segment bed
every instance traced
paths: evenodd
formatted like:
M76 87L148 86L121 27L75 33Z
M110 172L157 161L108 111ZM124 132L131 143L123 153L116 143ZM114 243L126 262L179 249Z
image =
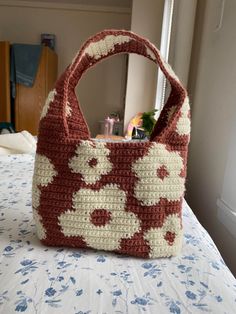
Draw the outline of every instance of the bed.
M0 313L8 314L18 312L31 313L103 314L120 313L162 313L223 313L231 314L236 313L236 281L224 262L212 239L198 221L185 201L183 211L184 242L181 256L176 257L148 260L116 255L99 251L61 248L51 248L41 245L36 236L35 226L32 218L31 197L31 185L34 158L34 154L21 154L17 155L0 156L0 284Z

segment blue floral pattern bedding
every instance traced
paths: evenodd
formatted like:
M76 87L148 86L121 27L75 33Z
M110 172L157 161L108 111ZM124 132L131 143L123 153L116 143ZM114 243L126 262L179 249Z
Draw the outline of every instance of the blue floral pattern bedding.
M212 240L204 228L200 224L185 202L183 213L184 239L182 254L177 257L148 260L126 257L102 252L76 249L58 248L51 248L41 245L35 234L35 226L32 218L31 197L31 185L34 156L28 155L0 156L0 313L8 314L20 312L27 313L107 314L166 313L223 313L231 314L236 313L236 281L224 262Z

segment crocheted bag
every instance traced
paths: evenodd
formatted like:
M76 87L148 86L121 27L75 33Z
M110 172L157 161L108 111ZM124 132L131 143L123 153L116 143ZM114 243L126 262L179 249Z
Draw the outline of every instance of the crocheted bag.
M186 91L170 67L161 57L156 47L147 40L129 31L107 30L99 33L87 40L71 64L57 81L55 87L49 94L41 115L33 182L33 212L38 236L44 244L54 246L66 246L107 250L142 257L154 258L175 255L180 252L182 235L181 209L185 183L187 152L190 130L189 103ZM172 90L152 133L149 141L104 142L91 139L88 127L77 100L74 89L84 73L91 67L106 58L119 53L135 53L143 56L158 64L171 85Z

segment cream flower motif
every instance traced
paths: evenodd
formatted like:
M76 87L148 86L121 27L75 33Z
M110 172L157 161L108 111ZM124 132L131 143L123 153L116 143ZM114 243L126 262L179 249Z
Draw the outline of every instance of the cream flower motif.
M81 189L73 195L73 207L77 210L68 210L59 216L59 222L63 233L66 237L75 236L82 236L86 242L88 246L97 249L112 250L116 250L120 248L120 243L121 239L126 239L132 237L136 232L140 231L140 222L137 216L133 213L125 211L126 193L115 184L109 184L111 185L106 185L98 191L96 191L89 189Z
M83 54L83 55L88 54L89 56L94 58L98 60L99 59L103 56L105 56L110 52L114 50L115 46L115 45L119 44L120 45L124 43L128 42L132 39L128 36L122 35L114 36L116 35L107 35L102 39L96 42L94 42L90 43L88 47L85 50Z
M144 239L148 241L150 248L149 258L155 258L161 256L166 256L177 255L181 249L182 241L182 236L183 232L181 226L181 220L177 214L173 214L168 216L165 221L162 227L158 228L152 228L147 231L144 235Z
M39 239L42 239L46 237L46 231L41 223L42 217L38 214L37 209L39 207L40 203L40 196L41 192L40 191L39 186L46 186L53 181L53 178L57 175L57 171L55 170L54 166L49 159L45 156L38 154L36 154L35 159L35 164L33 180L32 189L32 201L33 213L36 225L37 232Z
M170 76L176 80L178 83L179 81L179 79L170 65L171 64L168 64L162 57L162 61L164 65L164 66L168 72Z
M46 186L53 181L53 178L57 175L57 171L55 170L54 166L49 159L45 156L40 154L36 154L35 159L34 173L33 180L33 191L32 204L34 208L37 208L39 205L40 194L40 190L38 189L39 185L45 187Z
M112 169L112 164L108 158L110 151L106 146L106 144L101 142L93 142L88 140L84 140L77 146L76 151L76 156L72 157L69 161L69 168L75 173L81 173L83 181L87 184L93 184L100 180L101 176L109 173Z
M170 201L179 200L183 196L185 179L179 176L183 168L183 161L179 153L174 151L168 151L165 145L160 143L153 143L149 149L148 154L134 162L131 168L138 178L134 188L134 196L140 201L142 205L150 206L158 204L158 203L162 197Z
M102 39L98 41L94 42L91 42L86 48L83 53L81 57L85 56L87 54L91 57L96 59L97 60L111 52L115 49L115 45L119 44L120 45L124 43L128 42L132 39L128 36L122 35L115 36L117 35L107 35ZM71 66L75 64L75 61L78 56L78 54L76 54L72 61Z
M46 238L46 231L41 221L42 219L41 215L38 214L37 210L33 210L33 215L36 226L36 230L38 238L41 240Z
M154 54L150 49L151 48L146 47L146 52L149 57L151 57L151 59L156 60L156 58Z
M46 116L50 105L50 103L54 101L54 98L57 93L55 89L51 90L53 91L50 91L47 98L44 106L42 110L40 120Z
M66 117L70 117L72 114L72 109L69 102L67 102L65 107L65 111Z
M177 106L173 105L175 106L173 106L168 110L167 115L167 122L169 122L176 110Z
M190 107L189 103L189 99L190 98L186 97L182 106L181 111L181 116L179 119L177 123L176 130L179 135L189 135L190 133L190 120L188 116L189 115Z

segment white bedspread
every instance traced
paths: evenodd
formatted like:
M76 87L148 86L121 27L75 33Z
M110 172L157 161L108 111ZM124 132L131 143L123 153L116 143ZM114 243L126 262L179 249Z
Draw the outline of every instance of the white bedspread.
M19 154L26 153L30 154L31 153L35 153L36 149L36 139L27 131L21 131L23 132L13 133L1 134L0 137L0 155Z
M35 234L35 227L32 219L31 196L31 182L33 167L33 155L12 155L10 156L0 156L0 313L8 314L18 312L30 313L95 314L130 313L128 314L145 313L161 314L170 313L200 313L204 312L218 314L224 313L231 314L236 313L236 281L222 259L212 240L206 231L199 223L187 204L184 205L183 223L184 229L184 244L181 256L166 259L146 260L120 256L108 253L77 249L57 248L49 248L41 245Z

